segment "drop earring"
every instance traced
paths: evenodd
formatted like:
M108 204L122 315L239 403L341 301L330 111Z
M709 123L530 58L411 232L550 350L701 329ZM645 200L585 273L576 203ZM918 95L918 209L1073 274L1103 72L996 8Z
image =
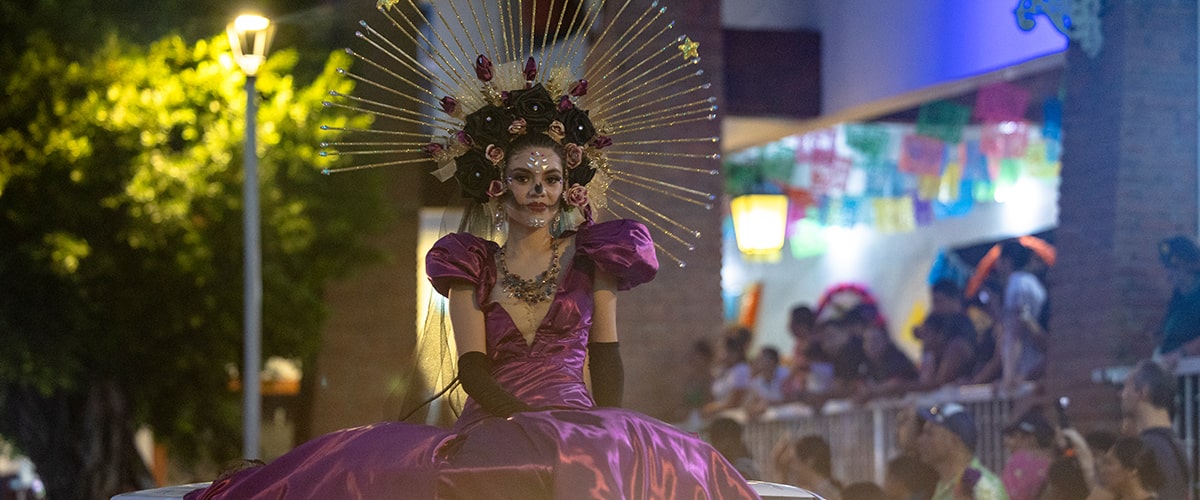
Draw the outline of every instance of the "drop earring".
M505 214L503 207L503 203L498 200L494 205L495 208L493 214L493 223L494 227L497 232L502 232L503 230Z
M562 211L560 208L555 214L551 222L550 227L550 232L555 238L560 237L563 232L562 221Z

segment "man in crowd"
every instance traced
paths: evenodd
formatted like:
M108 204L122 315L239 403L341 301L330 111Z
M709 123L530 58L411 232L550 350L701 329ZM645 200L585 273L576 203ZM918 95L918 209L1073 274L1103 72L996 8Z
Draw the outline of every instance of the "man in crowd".
M1132 422L1144 443L1153 451L1164 481L1156 497L1160 500L1187 500L1191 498L1188 487L1188 462L1182 446L1171 427L1176 393L1175 376L1157 362L1147 360L1138 364L1125 380L1120 396L1120 404L1123 415Z
M993 271L1005 286L1003 302L1001 347L1002 379L1006 386L1010 387L1021 382L1038 378L1044 370L1046 341L1045 332L1038 322L1048 294L1037 277L1027 270L1032 258L1032 251L1015 238L1001 243L1000 252Z
M922 430L917 439L920 458L936 470L939 478L933 500L950 500L960 498L973 498L977 500L1007 500L1008 496L1000 479L983 465L974 454L978 433L972 413L958 403L945 403L931 407L919 409L917 414L924 422Z
M1162 263L1169 276L1173 289L1172 294L1162 326L1160 342L1158 351L1164 358L1164 363L1173 364L1179 357L1200 355L1200 248L1190 239L1184 236L1178 236L1162 241L1159 246L1159 252Z
M832 477L832 452L829 444L823 437L816 435L807 435L794 441L788 438L781 440L772 452L776 476L780 482L801 487L813 492L828 500L840 500L842 484Z

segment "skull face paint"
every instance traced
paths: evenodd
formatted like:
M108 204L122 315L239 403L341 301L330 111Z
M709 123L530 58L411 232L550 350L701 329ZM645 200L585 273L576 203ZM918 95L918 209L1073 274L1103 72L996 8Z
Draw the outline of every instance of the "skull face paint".
M534 147L515 152L507 169L505 180L512 195L505 203L505 209L511 221L534 228L545 227L559 209L559 204L564 188L565 177L561 160L551 149L542 147Z

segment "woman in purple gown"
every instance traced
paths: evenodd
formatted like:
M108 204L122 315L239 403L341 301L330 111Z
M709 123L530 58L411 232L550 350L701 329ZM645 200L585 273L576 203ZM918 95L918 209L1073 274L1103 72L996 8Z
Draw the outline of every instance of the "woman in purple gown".
M246 470L222 479L190 498L433 498L594 499L757 498L742 477L717 451L696 437L647 416L621 408L622 371L616 326L616 292L650 281L658 270L653 244L645 225L625 219L595 224L586 219L576 228L559 231L568 215L586 213L586 194L579 183L568 186L576 162L560 143L536 131L514 139L497 163L505 168L501 179L490 183L487 193L506 216L508 228L504 245L466 233L453 233L439 240L427 256L427 272L437 292L449 298L449 314L459 355L458 375L469 397L460 418L451 429L392 422L344 430L311 441L266 466ZM585 386L584 365L588 365L592 388Z

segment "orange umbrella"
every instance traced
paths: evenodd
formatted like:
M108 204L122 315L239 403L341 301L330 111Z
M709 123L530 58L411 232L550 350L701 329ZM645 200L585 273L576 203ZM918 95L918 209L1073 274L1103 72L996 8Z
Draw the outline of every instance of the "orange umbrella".
M968 297L974 297L991 272L996 260L999 258L1001 245L997 242L985 255L979 262L973 275L968 281L964 294ZM1049 266L1053 266L1056 259L1056 250L1054 246L1039 238L1027 235L1017 238L1020 243L1031 250Z

